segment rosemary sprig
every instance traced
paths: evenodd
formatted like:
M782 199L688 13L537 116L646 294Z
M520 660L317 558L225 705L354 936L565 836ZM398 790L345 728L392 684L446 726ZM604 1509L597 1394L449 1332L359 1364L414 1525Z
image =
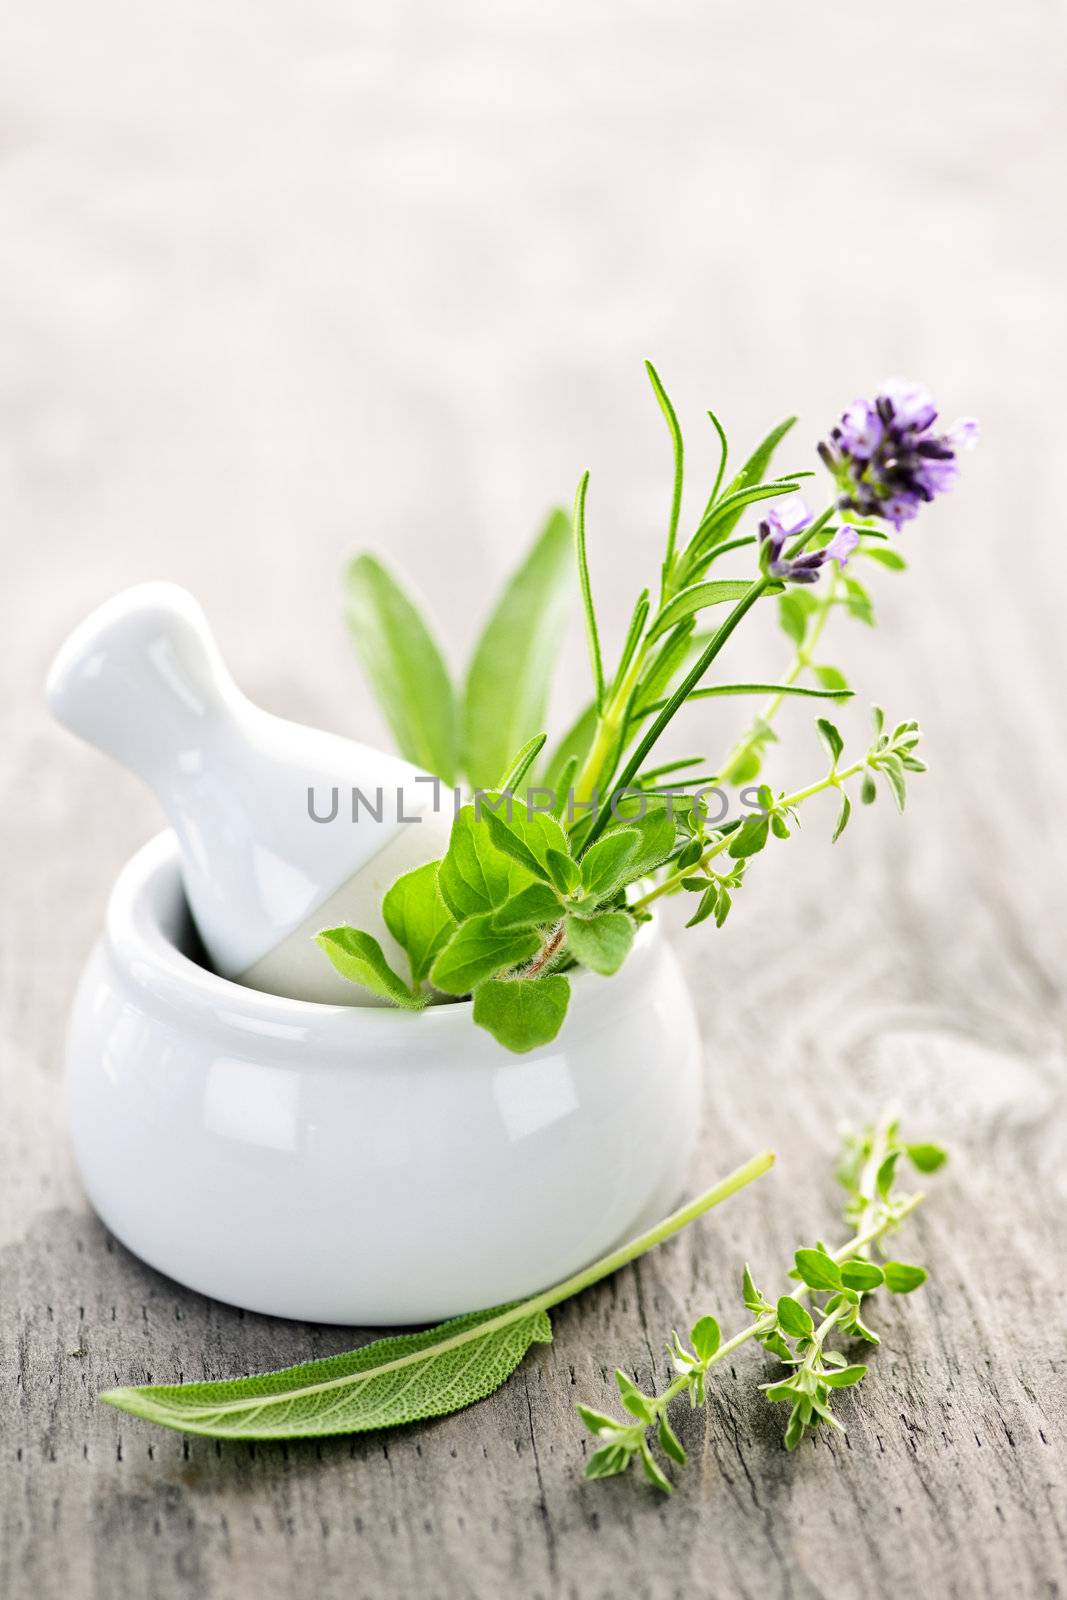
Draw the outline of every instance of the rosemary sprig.
M847 1137L836 1175L846 1191L845 1219L853 1226L852 1237L832 1251L821 1242L796 1251L790 1276L797 1286L770 1302L757 1288L747 1264L743 1271L742 1298L751 1320L726 1341L715 1317L705 1314L691 1326L689 1348L673 1332L668 1349L676 1376L660 1396L645 1393L620 1369L615 1374L621 1405L634 1421L616 1418L582 1404L576 1408L583 1423L600 1443L585 1467L586 1478L615 1477L637 1459L650 1483L669 1494L673 1485L650 1448L653 1436L666 1457L681 1467L688 1455L667 1419L671 1404L685 1392L693 1409L705 1405L709 1375L724 1359L753 1339L788 1369L781 1377L758 1386L769 1401L791 1406L783 1442L790 1451L821 1424L844 1431L830 1408L834 1390L859 1384L868 1372L865 1364L852 1362L828 1342L832 1334L876 1345L880 1340L861 1315L864 1299L881 1287L897 1295L918 1289L927 1276L924 1268L896 1260L873 1261L873 1251L923 1202L924 1194L898 1195L894 1186L899 1162L906 1157L919 1172L933 1173L947 1158L940 1145L904 1142L895 1119ZM813 1300L812 1311L802 1301Z

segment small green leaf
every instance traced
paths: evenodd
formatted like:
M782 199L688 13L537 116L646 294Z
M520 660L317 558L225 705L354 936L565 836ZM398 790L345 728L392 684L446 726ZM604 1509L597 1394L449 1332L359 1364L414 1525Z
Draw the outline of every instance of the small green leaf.
M868 1369L864 1364L854 1364L840 1367L832 1371L826 1370L823 1374L823 1381L832 1388L841 1388L853 1386L862 1380Z
M888 1199L895 1177L896 1167L900 1157L900 1150L892 1150L881 1163L876 1174L876 1187L879 1197L884 1200Z
M626 867L641 841L641 834L637 829L623 826L604 834L590 849L582 859L580 869L582 886L586 894L598 898L606 898L629 880ZM698 857L700 849L699 841L695 841Z
M835 825L831 842L835 843L841 835L849 822L852 808L849 796L842 792L841 799L841 805Z
M559 893L566 895L574 893L582 883L581 873L576 862L568 855L553 848L547 848L545 856L545 863L554 884Z
M863 1293L869 1292L881 1286L884 1280L882 1269L876 1264L865 1260L856 1259L842 1264L840 1271L842 1283L848 1288Z
M688 1458L687 1453L668 1422L666 1415L660 1414L657 1430L657 1434L660 1445L666 1455L680 1466L686 1465Z
M631 1460L631 1454L621 1445L611 1444L603 1447L594 1452L587 1462L584 1471L585 1478L594 1480L617 1475L627 1470Z
M557 974L545 974L534 979L503 980L495 979L482 984L474 993L473 1021L491 1034L504 1047L516 1053L523 1053L551 1042L557 1035L565 1019L570 997L570 987L567 977Z
M587 920L573 915L566 918L566 933L568 948L575 959L588 969L603 976L609 976L615 973L626 959L633 942L635 930L632 918L622 910L602 914Z
M848 681L840 670L830 665L817 665L811 668L817 680L822 687L834 691L843 691L849 688Z
M797 1271L804 1282L813 1289L820 1292L838 1289L842 1281L841 1271L829 1255L822 1250L801 1248L795 1252L795 1263Z
M600 1436L606 1429L610 1432L618 1431L620 1425L617 1419L579 1403L576 1406L576 1410L584 1426L595 1436Z
M411 964L412 982L416 988L427 976L436 956L454 929L455 921L440 892L438 885L439 862L431 861L410 871L397 880L386 893L382 902L383 918L390 932L408 955Z
M861 545L858 553L877 562L886 568L895 571L905 571L908 563L893 547Z
M492 915L496 928L502 931L540 926L557 921L562 914L562 908L557 892L547 884L538 882L529 885L507 901Z
M693 1348L702 1361L707 1362L718 1350L721 1340L721 1330L718 1322L713 1316L705 1315L694 1324L691 1330L690 1337Z
M496 927L494 913L485 913L468 918L459 924L455 932L436 958L431 971L431 980L438 989L459 996L466 995L488 979L533 957L541 947L541 941L533 930L516 929L507 932Z
M732 859L746 859L762 851L767 842L769 827L769 819L767 815L750 815L732 836L727 852Z
M621 1401L625 1409L640 1421L647 1424L653 1422L655 1413L649 1398L643 1394L626 1374L619 1369L616 1369L615 1378Z
M341 975L379 997L405 1009L418 1009L425 1003L424 999L413 992L390 966L377 940L367 933L348 926L341 926L321 931L316 936L316 941Z
M912 1292L925 1282L928 1275L923 1267L896 1261L886 1261L883 1267L886 1288L893 1294L906 1294Z
M640 1449L640 1457L643 1471L648 1481L663 1492L669 1495L673 1492L671 1483L655 1461L646 1443L642 1442Z
M504 791L517 791L547 741L547 734L541 733L530 739L517 754L497 784L498 789Z
M786 1450L791 1451L797 1448L803 1438L805 1427L804 1413L802 1404L798 1402L794 1407L789 1419L784 1436L784 1443Z
M872 773L868 769L863 775L861 786L861 803L865 805L873 804L877 797L877 787Z
M803 642L806 633L808 613L801 600L795 593L788 592L778 597L778 615L780 627L790 640L799 647Z
M559 822L549 814L531 809L519 799L491 792L482 792L476 797L475 810L476 823L488 828L494 846L503 854L510 856L532 875L550 881L552 876L547 864L547 851L552 850L561 855L568 855L568 840Z
M777 1305L778 1322L783 1332L794 1338L811 1337L814 1326L811 1316L797 1300L787 1295L779 1298Z
M435 775L451 785L457 774L459 749L458 711L451 681L438 648L420 614L385 567L371 555L361 555L351 562L346 572L344 593L346 618L360 661L393 733L401 754L428 775Z
M477 788L496 782L514 753L543 726L548 693L570 597L570 518L558 509L550 514L525 560L509 579L476 647L467 676L463 709L464 762L468 779Z
M832 722L825 718L818 718L816 725L822 739L830 755L832 763L835 767L844 749L844 741L838 729Z
M448 849L439 867L438 885L448 908L457 919L485 913L499 907L519 888L524 886L530 879L496 849L485 826L476 820L474 807L468 804L462 807L452 825Z
M938 1170L948 1159L947 1153L943 1147L932 1143L913 1143L906 1146L908 1157L914 1166L921 1172L928 1174Z
M767 1303L755 1284L747 1262L743 1271L742 1293L744 1306L754 1314L758 1315L767 1309Z
M903 813L906 806L906 781L901 766L893 760L885 760L880 763L880 769L889 786L899 813Z

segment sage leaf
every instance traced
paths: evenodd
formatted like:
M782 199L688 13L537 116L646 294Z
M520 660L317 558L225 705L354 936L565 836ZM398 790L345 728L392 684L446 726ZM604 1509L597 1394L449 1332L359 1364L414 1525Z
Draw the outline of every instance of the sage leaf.
M533 979L495 979L482 983L474 992L473 1020L506 1048L517 1053L523 1053L551 1042L557 1035L565 1019L570 997L570 983L564 975L548 973Z
M832 765L836 766L844 748L844 741L840 732L834 723L825 718L818 718L816 725L820 735L830 755Z
M541 947L536 933L528 929L501 930L496 926L494 913L484 913L464 919L438 955L431 970L431 980L438 989L459 996L466 995L484 981L533 957Z
M441 654L420 613L385 567L371 555L361 555L350 563L345 577L344 598L346 620L360 661L403 756L425 772L453 784L457 775L459 751L459 721L455 693Z
M386 893L382 902L383 917L390 932L408 955L411 966L412 982L416 988L427 977L433 961L455 927L455 921L439 890L438 883L439 863L431 860L400 877Z
M377 940L369 934L348 926L339 926L319 932L315 940L325 952L335 968L341 975L379 997L406 1009L419 1009L426 1001L413 992L390 966Z
M571 521L565 512L556 509L549 516L524 562L509 579L475 649L466 681L463 706L463 749L466 774L473 787L484 787L497 782L515 752L543 726L550 680L555 663L570 596Z
M123 1411L183 1432L219 1438L265 1439L320 1436L390 1427L455 1412L493 1393L515 1370L533 1343L551 1343L551 1326L545 1310L499 1307L463 1316L422 1332L379 1339L358 1350L258 1376L235 1380L115 1389L100 1398Z

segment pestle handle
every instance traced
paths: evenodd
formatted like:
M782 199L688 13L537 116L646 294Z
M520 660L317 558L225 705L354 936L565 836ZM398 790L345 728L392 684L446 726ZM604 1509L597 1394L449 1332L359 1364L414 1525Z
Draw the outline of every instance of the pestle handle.
M202 744L207 721L230 716L244 698L229 675L203 612L191 594L176 584L160 581L133 586L103 603L78 625L59 650L46 679L46 697L53 714L68 730L103 750L153 784L179 761L182 750Z

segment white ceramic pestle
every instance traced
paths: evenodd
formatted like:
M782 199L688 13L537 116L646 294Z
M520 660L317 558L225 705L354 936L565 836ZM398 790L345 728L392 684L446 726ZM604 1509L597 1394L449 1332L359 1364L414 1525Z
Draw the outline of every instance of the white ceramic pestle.
M231 678L200 607L187 590L159 581L126 590L97 608L66 640L52 666L45 686L49 705L60 723L136 772L159 797L178 838L187 900L206 950L218 974L254 988L292 998L355 1005L378 1003L338 975L312 937L319 929L347 922L376 935L397 971L406 974L408 964L381 921L380 902L385 891L404 871L444 853L452 817L451 794L396 757L268 713L247 700Z

